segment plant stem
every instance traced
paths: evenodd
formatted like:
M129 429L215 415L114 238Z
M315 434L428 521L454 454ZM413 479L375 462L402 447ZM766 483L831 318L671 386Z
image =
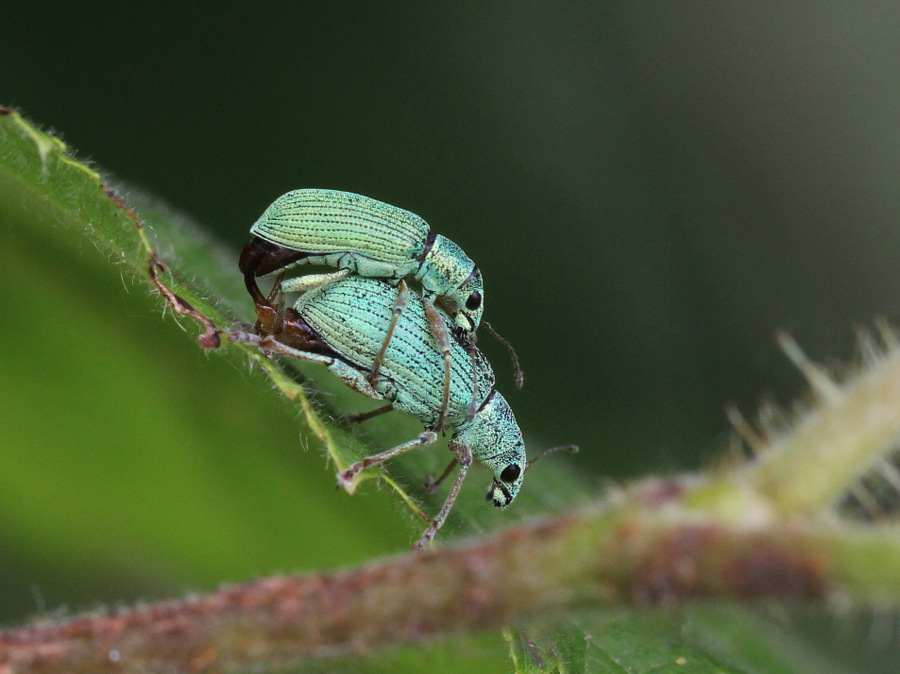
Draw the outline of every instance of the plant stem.
M0 672L78 672L198 670L235 671L264 662L268 670L307 658L352 653L387 645L411 642L455 631L473 631L503 625L536 613L545 616L574 606L673 605L702 598L823 600L835 591L896 601L900 598L900 575L872 570L900 568L900 538L896 529L782 526L760 528L736 527L711 521L686 523L671 515L682 495L679 480L637 483L614 507L595 505L562 517L514 528L481 540L400 557L339 573L273 577L188 599L0 632ZM861 568L856 562L862 554L878 561L873 568ZM659 502L659 493L671 495L668 503Z

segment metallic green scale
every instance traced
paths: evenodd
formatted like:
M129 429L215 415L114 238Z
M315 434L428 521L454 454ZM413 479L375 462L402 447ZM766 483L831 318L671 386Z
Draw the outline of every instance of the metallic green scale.
M372 282L362 277L350 277L310 291L299 298L295 308L306 323L337 353L362 370L369 371L383 343L392 314L396 292L394 288L384 283ZM427 428L436 428L444 394L443 377L444 362L427 324L424 310L420 302L412 301L398 321L385 353L374 388L392 401L395 408L420 419ZM474 360L466 342L453 341L450 354L451 370L451 386L445 426L457 430L465 426L467 414L473 395L473 377L477 374L478 391L474 407L480 407L494 386L494 373L481 352L474 349Z
M471 333L480 325L483 308L483 284L480 272L473 262L458 245L442 236L432 234L426 221L413 213L359 194L323 189L300 189L285 194L272 203L250 229L252 235L286 249L301 252L305 255L291 264L311 264L335 267L373 278L398 279L411 276L421 283L424 297L430 301L437 297L444 300L442 306L460 328ZM290 279L282 283L286 291L308 289L301 282L295 283Z
M312 254L297 264L320 264L349 269L364 276L392 278L401 278L413 273L420 264L415 258L422 254L429 227L423 219L408 211L356 194L331 190L303 189L287 193L270 205L250 230L253 234L284 247Z

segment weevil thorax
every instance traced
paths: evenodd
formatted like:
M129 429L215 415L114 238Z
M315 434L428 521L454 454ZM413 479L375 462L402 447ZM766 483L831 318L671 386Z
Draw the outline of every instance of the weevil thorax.
M473 332L479 326L483 312L483 284L480 271L474 263L456 243L440 235L432 235L418 271L415 276L421 283L426 297L433 300L438 296L436 303L450 315L458 326L466 332Z
M458 433L455 439L465 444L470 448L473 458L487 465L495 475L486 499L492 501L496 507L507 507L516 497L523 482L526 464L526 455L523 437L512 410L505 398L498 391L493 391L488 397L471 422Z

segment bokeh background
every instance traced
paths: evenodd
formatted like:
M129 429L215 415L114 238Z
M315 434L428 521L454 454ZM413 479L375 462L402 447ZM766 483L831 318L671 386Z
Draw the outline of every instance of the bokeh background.
M382 6L278 4L90 3L50 10L35 3L9 3L0 19L0 101L61 134L74 149L123 181L161 197L220 236L237 254L251 224L271 200L290 189L312 185L359 192L417 212L477 260L486 280L486 318L516 346L527 376L524 391L515 392L503 349L484 334L481 341L533 447L575 442L583 449L571 462L600 481L702 466L725 445L729 432L722 407L733 401L751 417L762 399L787 405L804 387L773 342L774 331L788 329L816 360L854 360L855 328L898 313L897 263L900 240L900 6L880 4L702 2L404 3ZM0 620L14 620L41 608L122 600L246 577L248 566L204 567L210 549L198 545L194 566L167 567L145 551L100 581L90 560L58 579L58 555L36 564L17 513L7 513L0 553L10 589L0 601ZM27 464L30 447L65 444L81 417L67 408L84 388L83 373L64 379L66 354L56 351L54 395L47 395L47 433L36 433L7 407L0 420L10 430L0 452ZM68 279L67 311L106 311L118 329L139 331L131 342L152 362L154 338L174 332L158 322L158 311L119 283L114 307L92 307L91 294L108 280L87 274ZM347 561L403 546L391 537L342 555L297 559L294 548L279 549L250 563L253 573ZM261 411L224 400L209 406L208 391L181 402L178 412L214 409L231 424L259 424ZM230 369L184 342L184 363L153 364L191 378ZM6 349L19 349L12 331L28 321L5 299ZM273 474L290 473L296 447L284 447ZM241 448L228 447L227 427L221 439L224 455L241 462ZM22 287L41 283L30 269L19 269ZM36 472L34 485L66 483ZM242 512L236 504L220 516L225 523ZM77 433L103 435L116 432L96 427ZM325 476L320 499L332 498ZM0 223L12 238L15 223Z

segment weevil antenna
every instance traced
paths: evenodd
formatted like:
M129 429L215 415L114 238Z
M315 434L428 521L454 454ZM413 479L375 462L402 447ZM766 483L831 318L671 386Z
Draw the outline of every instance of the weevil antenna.
M536 462L549 454L564 450L576 453L580 450L577 445L565 445L563 446L558 446L547 449L533 459L527 461L523 472L527 470Z
M513 363L515 381L517 388L522 389L524 382L524 374L520 366L517 354L515 350L509 342L504 338L486 321L481 321L481 325L485 326L492 336L500 342L508 351Z

